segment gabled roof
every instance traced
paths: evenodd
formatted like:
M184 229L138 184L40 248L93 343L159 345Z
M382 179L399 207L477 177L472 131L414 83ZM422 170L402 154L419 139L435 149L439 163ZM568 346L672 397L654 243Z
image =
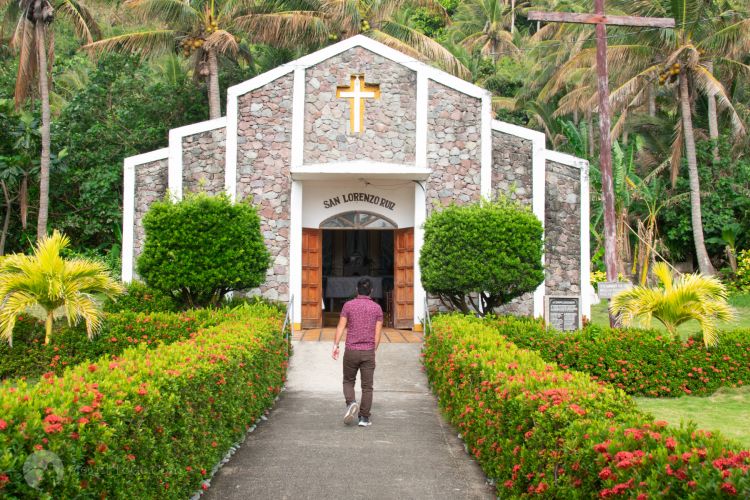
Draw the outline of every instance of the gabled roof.
M297 68L308 68L356 47L361 47L418 73L423 73L427 78L473 97L480 98L491 95L489 91L417 60L407 55L364 35L357 35L324 48L293 61L287 63L228 89L229 96L238 96L258 88L291 72Z

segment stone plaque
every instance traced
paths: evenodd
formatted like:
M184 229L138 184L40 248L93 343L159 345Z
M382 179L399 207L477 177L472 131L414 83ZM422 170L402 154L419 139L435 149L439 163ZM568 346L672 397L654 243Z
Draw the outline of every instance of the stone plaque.
M610 299L619 293L623 291L631 289L633 286L633 284L629 282L598 282L597 285L598 295L600 299Z
M572 331L581 328L581 321L580 296L546 296L545 313L547 325L561 331Z

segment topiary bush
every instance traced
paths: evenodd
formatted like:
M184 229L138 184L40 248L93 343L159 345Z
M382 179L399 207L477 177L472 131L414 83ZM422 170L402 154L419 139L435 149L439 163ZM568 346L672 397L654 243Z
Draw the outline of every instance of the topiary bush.
M632 395L650 397L677 397L683 395L710 395L721 387L737 387L750 383L750 330L739 330L720 333L720 343L708 349L700 338L694 337L684 342L664 333L648 330L626 329L614 329L591 325L581 331L564 333L546 329L543 323L537 320L503 317L492 321L500 333L520 347L532 349L549 362L556 362L562 367L588 373L595 380L611 384Z
M543 229L541 223L530 210L505 200L494 202L484 202L463 206L451 206L431 214L425 223L424 242L419 260L423 287L429 293L437 295L446 303L465 313L472 309L480 315L490 313L494 308L535 289L545 279L541 260L543 249Z
M544 360L535 352L519 348L498 332L497 325L475 318L453 315L437 317L425 338L424 363L432 387L446 416L459 430L469 451L496 485L499 498L606 498L621 495L631 498L728 498L736 494L747 496L750 492L750 451L739 451L735 443L691 427L672 428L637 409L631 398L618 389L597 383L584 373L564 370Z
M144 345L128 349L119 356L77 366L59 377L52 374L32 385L17 380L0 384L0 449L13 451L0 455L0 496L10 498L149 498L184 499L200 489L212 469L273 402L284 382L287 364L287 352L280 330L284 315L259 304L243 308L237 317L202 332L192 338L150 350ZM44 472L36 490L25 481L23 464L32 453L45 451L57 454L64 472L58 481L52 466Z
M184 199L176 203L166 200L153 203L143 220L146 237L143 251L137 262L137 271L149 287L172 295L187 307L214 306L220 304L227 292L257 287L263 282L270 260L260 229L260 219L254 207L246 202L233 203L225 194L215 196L200 193L186 195Z
M0 342L0 379L20 377L38 377L46 373L61 374L64 369L81 363L94 361L103 355L118 355L128 347L143 344L149 349L189 338L202 328L213 326L237 315L229 309L203 309L177 313L158 313L144 314L127 311L105 315L100 335L91 340L86 337L84 325L72 326L63 325L48 346L44 344L44 324L35 318L27 316L19 317L16 328L17 343L12 347Z

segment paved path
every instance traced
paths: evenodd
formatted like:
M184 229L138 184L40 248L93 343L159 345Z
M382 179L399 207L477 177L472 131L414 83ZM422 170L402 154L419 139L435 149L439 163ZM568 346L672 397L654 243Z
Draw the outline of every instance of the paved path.
M268 417L248 438L240 449L214 478L205 498L210 500L267 498L272 499L397 499L475 499L494 498L494 493L477 464L470 459L456 433L440 416L435 399L429 391L419 360L420 344L381 344L377 360L372 426L368 428L343 426L344 401L341 392L341 360L334 362L330 357L330 343L295 341L287 388Z
M381 344L394 343L422 343L423 337L422 333L413 332L408 330L400 330L392 328L382 328ZM335 337L336 328L330 327L324 328L308 329L295 331L293 335L293 340L301 340L307 342L332 342ZM342 338L342 344L346 337L346 333Z

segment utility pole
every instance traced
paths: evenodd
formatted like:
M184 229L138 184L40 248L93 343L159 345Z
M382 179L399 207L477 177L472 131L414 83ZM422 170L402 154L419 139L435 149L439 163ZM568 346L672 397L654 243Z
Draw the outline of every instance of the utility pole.
M658 18L627 16L605 16L604 0L594 0L595 13L574 13L533 11L528 13L528 20L585 24L596 24L596 50L597 88L599 104L600 152L600 167L602 182L602 199L604 204L605 262L607 280L611 282L617 281L616 250L616 228L614 190L612 174L611 145L610 131L611 125L609 99L606 26L610 25L667 28L676 26L673 18ZM614 328L616 322L614 317L610 313L610 325Z

